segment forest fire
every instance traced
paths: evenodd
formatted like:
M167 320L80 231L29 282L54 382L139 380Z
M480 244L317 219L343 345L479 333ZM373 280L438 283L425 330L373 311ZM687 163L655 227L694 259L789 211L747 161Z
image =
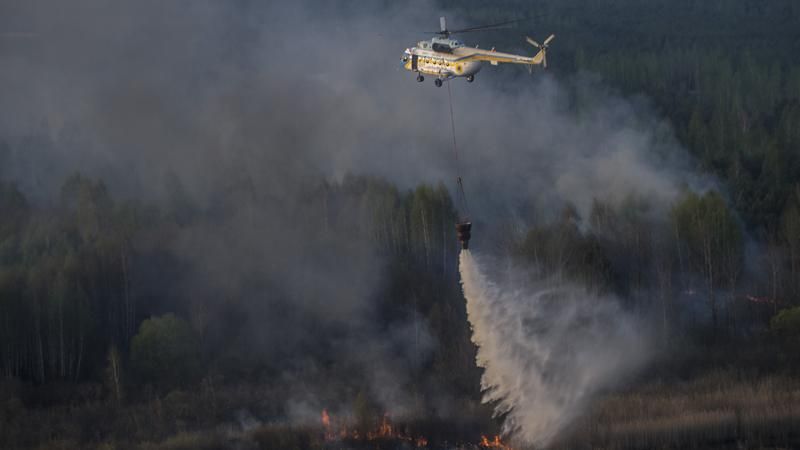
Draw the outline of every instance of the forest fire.
M332 419L327 409L323 409L321 416L321 421L324 431L324 438L326 442L341 441L349 440L356 441L377 441L381 440L404 441L412 445L417 448L427 448L428 444L427 438L420 436L413 436L409 433L400 431L392 424L388 413L384 414L379 424L371 430L361 430L356 426L350 425L345 421L335 423Z
M323 409L321 417L321 421L323 426L324 432L324 439L327 441L334 440L336 436L335 435L331 428L330 417L328 413L327 409Z
M482 448L493 448L507 450L514 450L509 446L501 441L501 437L496 435L491 439L485 436L482 436L481 441L479 445Z
M404 449L410 447L421 449L453 448L453 441L447 442L431 443L428 438L407 430L401 430L399 426L393 424L388 413L384 414L379 422L374 424L373 428L365 431L362 427L354 425L346 419L336 419L329 413L327 409L323 409L321 416L321 423L324 430L324 440L329 443L344 442L351 444L360 442L359 446L374 444L378 448L385 448L384 445L403 442ZM492 437L482 435L479 442L456 444L458 449L490 449L513 450L511 446L503 442L500 437L496 435Z

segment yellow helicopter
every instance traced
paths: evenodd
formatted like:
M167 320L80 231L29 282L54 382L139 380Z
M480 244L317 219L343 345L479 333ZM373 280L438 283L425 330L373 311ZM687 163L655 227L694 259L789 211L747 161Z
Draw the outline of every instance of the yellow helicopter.
M424 81L424 75L430 75L435 77L434 82L437 87L441 88L443 81L458 77L465 77L468 82L473 82L476 74L481 68L483 62L488 62L492 65L503 63L525 64L531 69L535 65L547 66L546 52L550 43L556 35L551 35L540 44L527 36L526 41L540 50L532 57L499 52L493 48L489 50L467 47L462 42L450 37L454 34L504 28L518 21L510 21L489 25L453 30L448 30L445 16L440 18L440 31L430 33L438 35L431 39L418 42L415 47L407 48L402 57L403 67L407 70L417 73L416 80L420 82Z

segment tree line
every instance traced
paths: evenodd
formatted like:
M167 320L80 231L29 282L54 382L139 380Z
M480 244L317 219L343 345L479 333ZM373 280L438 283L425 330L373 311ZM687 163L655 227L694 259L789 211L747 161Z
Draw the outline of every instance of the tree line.
M600 75L604 82L628 96L646 96L659 114L668 118L679 140L692 154L699 169L713 173L723 180L736 211L750 230L763 240L775 240L784 217L792 207L800 173L800 162L797 157L800 146L800 69L796 56L800 50L800 11L795 1L783 0L768 3L745 0L714 2L695 0L638 2L633 0L610 0L595 2L585 0L539 1L502 0L496 3L440 1L442 5L472 23L513 18L528 18L514 29L476 36L475 39L524 51L519 32L558 35L551 49L550 65L557 77L568 77L578 72Z
M4 213L0 222L0 337L0 369L5 376L35 381L100 379L121 360L139 367L131 372L146 381L180 384L179 378L191 380L210 369L241 374L261 365L279 364L251 356L236 358L243 350L226 323L247 312L246 299L232 299L220 305L184 298L174 283L196 275L175 256L164 252L167 242L192 229L193 224L217 221L217 214L179 201L160 207L129 201L115 201L101 181L75 175L64 182L57 204L46 207L29 204L11 182L1 184L0 205ZM660 323L665 341L684 332L687 326L705 327L712 336L746 336L754 327L763 329L777 310L795 306L799 265L800 208L793 206L776 232L776 241L756 252L748 249L744 225L719 192L686 192L663 214L645 198L632 195L618 205L595 199L588 217L581 217L568 205L558 220L530 225L526 231L506 243L508 252L543 276L558 276L594 289L618 294L629 307ZM383 265L380 287L375 295L374 319L384 330L402 322L423 321L437 339L435 354L413 370L420 390L427 375L454 385L459 395L474 391L478 375L458 281L454 206L445 186L422 186L404 193L383 179L350 176L339 182L325 182L303 193L305 221L318 225L324 239L345 239L369 244ZM190 357L178 364L154 343L160 332ZM173 272L154 286L142 275L152 266L170 267ZM321 328L318 344L323 363L335 365L335 358L325 358L326 333L337 334L341 330ZM175 313L173 319L155 322L163 313ZM260 312L265 317L279 312L268 308ZM191 374L173 379L170 371Z
M298 301L279 284L264 286L263 296L285 299L264 305L261 299L233 298L221 303L217 298L191 298L180 289L182 280L200 277L167 248L182 234L218 221L227 222L235 210L249 210L254 205L237 203L251 194L245 185L231 194L226 208L204 209L190 202L177 184L166 206L115 200L102 181L76 174L64 182L58 200L48 205L32 205L12 182L0 184L0 301L0 369L4 376L36 382L110 380L110 391L118 391L123 372L128 383L156 384L168 388L188 384L211 372L237 378L279 370L284 363L259 357L243 340L251 340L247 330L286 314L302 328L310 322L290 306ZM380 331L411 321L433 332L437 345L433 355L424 355L414 369L414 389L423 390L440 383L453 389L454 394L474 397L478 376L463 303L457 283L457 248L454 229L455 211L445 186L420 186L412 191L402 192L387 182L374 178L348 177L341 182L323 182L299 193L300 222L311 224L322 241L345 241L347 246L367 244L382 266L381 283L372 301L378 306L370 313ZM313 345L287 351L306 351L332 370L356 370L340 368L331 343L343 330L321 326L312 335ZM335 248L331 258L347 261L348 248ZM265 214L274 213L271 206L254 206ZM244 325L243 315L259 311ZM152 268L167 275L151 277Z

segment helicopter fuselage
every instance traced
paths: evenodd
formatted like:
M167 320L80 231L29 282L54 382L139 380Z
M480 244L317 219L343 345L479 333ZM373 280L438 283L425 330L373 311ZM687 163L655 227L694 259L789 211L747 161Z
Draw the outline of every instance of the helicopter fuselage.
M464 60L474 53L471 48L464 47L459 41L453 40L434 39L429 41L418 42L416 46L406 49L402 59L404 68L410 71L445 79L457 77L471 77L481 70L481 61Z
M512 63L530 66L542 64L544 60L544 47L539 53L532 57L481 49L464 46L461 42L453 39L437 37L427 41L419 41L415 47L406 49L402 58L404 68L409 71L416 72L418 81L423 81L423 74L437 77L435 81L437 86L441 86L442 81L458 77L466 77L467 81L474 81L474 75L481 69L483 61L495 65L502 63Z

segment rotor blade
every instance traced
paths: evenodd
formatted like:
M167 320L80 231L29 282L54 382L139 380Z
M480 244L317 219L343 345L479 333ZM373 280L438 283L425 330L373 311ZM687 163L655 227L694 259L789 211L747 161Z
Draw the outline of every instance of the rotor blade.
M449 31L452 33L459 33L479 31L494 29L507 28L511 25L519 22L531 20L527 18L525 19L519 19L488 25L479 26Z
M537 20L547 16L547 12L542 14L540 14L519 19L512 20L488 25L472 27L457 30L449 31L452 33L458 33L478 31L488 30L495 29L506 28L516 23Z
M446 18L440 16L440 27L443 28L439 31L428 31L422 33L429 34L451 34L469 32L489 30L506 28L516 23L528 21L537 20L547 16L547 14L540 14L534 16L487 25L454 30L446 30ZM445 26L441 26L443 22Z
M539 48L541 48L541 45L536 41L531 38L526 36L526 41L532 45L533 46Z
M544 41L544 45L548 45L555 37L555 36L556 35L552 34Z

